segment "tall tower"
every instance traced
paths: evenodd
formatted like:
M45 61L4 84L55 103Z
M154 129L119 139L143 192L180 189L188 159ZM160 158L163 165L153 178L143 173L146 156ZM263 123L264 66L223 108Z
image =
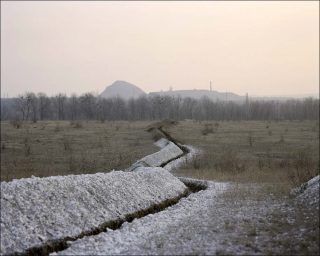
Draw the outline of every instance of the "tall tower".
M210 79L210 91L212 91L212 81Z

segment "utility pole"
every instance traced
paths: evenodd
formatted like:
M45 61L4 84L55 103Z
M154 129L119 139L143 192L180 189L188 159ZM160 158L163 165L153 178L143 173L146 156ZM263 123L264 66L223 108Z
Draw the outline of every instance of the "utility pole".
M212 91L212 81L210 79L210 91Z

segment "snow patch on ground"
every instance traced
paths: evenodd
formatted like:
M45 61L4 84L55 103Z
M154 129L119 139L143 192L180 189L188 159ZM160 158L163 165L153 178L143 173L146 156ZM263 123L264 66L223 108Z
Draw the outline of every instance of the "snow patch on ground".
M69 236L73 237L82 232L109 220L123 218L126 213L134 212L170 198L174 198L186 192L186 187L182 182L189 186L202 187L203 190L181 199L178 203L159 212L134 220L130 223L126 222L117 230L108 230L97 235L85 237L69 243L71 247L57 253L58 255L119 254L139 255L144 254L162 254L293 254L301 251L299 241L308 254L319 254L319 247L313 241L317 239L315 227L308 227L303 214L319 221L319 215L307 211L313 207L306 207L302 212L302 217L297 214L296 206L288 198L275 198L271 194L259 199L257 195L261 185L222 183L184 178L179 178L181 182L165 170L171 171L190 161L201 151L185 144L190 152L182 157L183 151L176 145L166 139L161 139L155 143L161 150L138 161L127 170L136 172L114 172L107 174L83 175L74 175L62 177L36 178L1 183L1 253L23 252L26 248L40 245L44 242ZM319 208L319 175L297 190L297 200ZM160 166L175 158L163 168L149 167L145 166ZM246 194L241 195L246 190L250 191L249 198Z
M158 167L174 158L181 156L183 153L183 151L176 145L172 142L169 142L166 146L159 151L153 154L147 156L141 159L141 161L145 163L149 166Z
M183 166L183 165L187 165L190 161L191 162L194 157L201 154L202 152L201 150L189 145L182 145L189 150L189 152L183 156L170 162L166 165L163 168L171 172Z
M200 244L204 241L202 236L197 236L194 232L194 227L204 224L203 214L209 211L217 197L227 188L228 183L203 182L207 189L190 195L186 198L182 198L179 202L163 211L154 214L150 214L140 219L136 219L130 223L125 222L119 230L109 230L98 235L84 238L73 242L69 248L56 254L61 255L91 255L96 254L105 255L124 254L122 255L169 254L189 254L194 242ZM210 243L211 252L215 247L215 243ZM188 243L194 241L189 245ZM182 240L185 241L181 244Z
M170 141L165 138L162 138L160 139L154 143L157 147L162 148L164 148L169 142Z
M319 208L319 194L320 192L319 188L320 180L320 176L318 175L302 185L293 191L294 195L295 193L298 201L304 204L306 204L310 206L314 206Z
M137 219L130 223L124 223L120 229L108 231L95 236L88 237L72 242L69 248L56 254L61 255L200 255L263 255L274 254L283 255L302 254L317 255L319 251L319 246L317 242L317 226L308 226L308 222L302 222L305 211L300 217L289 198L266 195L260 184L245 184L221 183L180 178L185 182L190 184L203 185L206 189L183 198L176 204L160 212ZM310 223L315 223L313 217ZM245 190L249 193L242 194ZM318 213L312 216L316 217ZM260 193L263 197L258 196Z
M165 139L160 139L160 140L156 142L158 146L162 148L161 150L152 154L146 156L139 160L126 170L127 171L133 171L136 169L140 167L159 167L171 160L183 155L183 151L175 144Z
M75 237L83 232L92 230L105 222L124 219L126 215L148 208L165 200L175 198L185 193L187 188L178 178L161 168L141 168L136 172L125 172L121 171L84 175L57 176L42 178L31 178L15 180L8 182L1 182L1 254L22 253L29 248L39 246L47 242L62 239L66 237Z

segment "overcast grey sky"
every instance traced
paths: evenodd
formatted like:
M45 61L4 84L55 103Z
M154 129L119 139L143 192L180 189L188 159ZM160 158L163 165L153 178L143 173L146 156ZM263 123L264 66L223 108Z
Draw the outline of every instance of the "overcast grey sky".
M153 91L173 89L208 89L210 79L215 90L255 95L280 95L312 93L319 93L319 5L318 1L270 2L255 1L243 2L122 2L55 2L51 1L27 2L1 2L1 94L8 93L11 97L27 91L42 92L52 95L59 92L80 94L86 92L100 92L115 80L125 80L135 84L147 92Z

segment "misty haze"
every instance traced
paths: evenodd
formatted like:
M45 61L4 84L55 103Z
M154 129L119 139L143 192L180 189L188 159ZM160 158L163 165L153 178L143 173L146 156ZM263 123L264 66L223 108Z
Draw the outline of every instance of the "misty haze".
M148 1L1 1L1 205L0 254L7 255L209 255L319 255L319 171L319 1L313 1Z

